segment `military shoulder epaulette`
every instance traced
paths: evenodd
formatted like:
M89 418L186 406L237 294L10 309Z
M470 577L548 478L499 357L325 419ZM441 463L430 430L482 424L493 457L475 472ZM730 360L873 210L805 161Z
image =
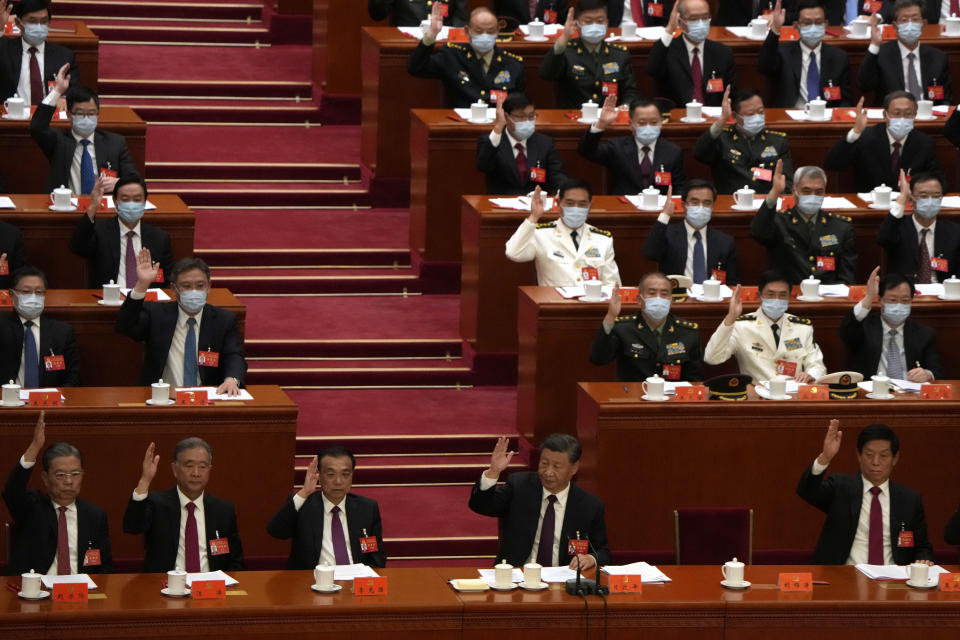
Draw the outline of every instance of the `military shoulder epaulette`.
M677 319L676 324L680 326L685 327L692 329L698 329L698 323L681 319Z
M754 314L742 314L736 318L736 321L752 320L751 321L756 319L756 315Z
M592 227L592 233L596 233L607 236L608 237L612 237L612 233L609 231L595 227Z
M629 49L623 45L611 43L610 42L609 46L614 49L618 49L626 52Z
M812 325L812 319L806 318L790 315L792 316L788 316L788 321L793 323L798 324Z
M466 48L461 44L453 42L448 41L446 44L447 47L455 49L462 51L466 51Z
M556 222L545 222L541 223L537 223L536 226L537 229L551 228L555 228L556 226Z
M853 223L851 217L840 214L829 212L825 212L828 216L842 220Z
M638 314L631 314L633 315L629 315L617 316L615 320L616 322L625 321L629 321L636 320L638 316L636 315Z
M510 51L504 50L502 52L503 54L511 57L521 62L523 61L523 57Z
M769 130L769 129L765 132L771 134L778 135L783 137L787 137L788 134L786 132L774 130Z

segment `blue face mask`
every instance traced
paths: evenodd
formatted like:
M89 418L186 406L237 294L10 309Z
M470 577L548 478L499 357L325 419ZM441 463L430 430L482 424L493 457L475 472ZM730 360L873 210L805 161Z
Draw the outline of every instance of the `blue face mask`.
M686 206L686 220L693 228L700 229L710 222L712 214L712 209L707 207L699 206Z
M25 24L23 30L23 40L29 44L35 46L42 44L47 39L49 31L49 25L45 24Z
M178 303L185 312L189 314L195 314L202 310L207 301L207 290L187 290L178 292Z
M39 317L44 310L45 296L33 293L28 294L16 294L16 308L19 314L25 318L33 320Z
M701 20L686 22L686 35L689 40L695 43L703 42L708 37L710 26L710 19L704 19L706 20Z
M72 129L79 137L87 137L94 133L97 127L98 121L98 116L94 115L91 116L83 115L81 116L72 116Z
M671 305L671 299L658 297L643 298L643 313L648 317L655 322L659 322L666 318L669 313Z
M809 217L817 213L821 208L824 196L816 195L798 195L796 198L796 205L798 210Z
M595 24L581 25L579 28L582 40L590 44L595 44L601 41L605 36L607 32L607 25L603 23L593 23Z
M563 224L573 230L579 229L585 222L589 212L589 208L581 207L561 207Z
M141 202L117 202L116 207L117 213L123 222L130 224L134 224L142 218L145 208L145 203Z
M887 323L894 326L898 326L904 323L910 314L911 308L911 304L894 303L889 304L883 304L882 314Z
M887 127L893 137L898 140L904 139L914 128L914 118L890 118Z
M799 30L802 42L810 48L815 48L818 43L822 40L825 35L825 25L810 24L812 25L802 25Z
M764 298L761 302L761 308L764 314L771 320L777 320L788 310L789 300L773 299L768 299Z
M743 117L743 123L741 127L743 131L750 135L755 135L761 132L765 127L765 115L761 113Z
M662 128L658 125L645 125L634 128L634 133L636 140L643 145L653 144L658 138Z
M470 38L472 47L477 53L484 55L489 52L494 48L496 41L496 35L484 33L482 34L471 34Z
M535 121L530 120L528 121L518 121L513 123L514 125L513 136L518 140L525 141L535 132Z
M918 41L922 33L923 25L921 22L909 22L907 23L897 24L897 30L899 39L905 44L912 45Z
M915 210L918 216L923 219L928 220L935 218L938 214L941 208L942 204L941 198L921 198L916 200L915 206Z

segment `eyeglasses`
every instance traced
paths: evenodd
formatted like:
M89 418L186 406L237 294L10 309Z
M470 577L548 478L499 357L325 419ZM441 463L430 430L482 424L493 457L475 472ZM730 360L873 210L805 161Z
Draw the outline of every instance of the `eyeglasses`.
M53 473L54 478L59 482L62 482L69 478L71 480L77 480L83 475L83 471L79 471L67 472L58 471Z
M34 294L38 295L43 296L45 295L46 291L42 289L38 290L29 290L13 289L19 295L27 295Z
M525 114L515 116L510 114L509 118L515 122L536 121L537 117L536 113L528 115Z

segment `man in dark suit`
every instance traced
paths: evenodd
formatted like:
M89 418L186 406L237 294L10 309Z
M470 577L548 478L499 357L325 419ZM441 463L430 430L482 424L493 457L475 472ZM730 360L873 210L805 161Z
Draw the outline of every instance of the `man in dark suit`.
M960 545L960 506L953 515L945 527L944 532L944 539L947 544L956 545Z
M741 26L748 25L754 18L763 17L772 13L777 13L780 9L781 2L774 3L769 0L719 0L715 22L719 26ZM787 0L782 3L783 10L787 16L788 23L793 21L798 13L797 2L793 0Z
M23 35L19 38L9 37L0 37L0 101L4 101L15 94L24 99L26 105L39 105L47 93L47 82L55 79L58 70L65 65L69 65L71 86L77 83L79 75L76 66L74 52L66 47L46 41L49 30L50 16L49 0L20 0L12 10L16 15L15 23ZM0 10L0 20L9 20L9 10L5 13Z
M11 289L14 311L0 318L0 380L13 380L24 388L65 387L80 386L80 367L79 352L73 329L69 324L42 316L47 285L46 275L34 267L24 267L14 272Z
M639 282L640 313L620 316L622 301L618 285L614 286L606 314L590 348L590 362L596 365L604 365L617 360L617 381L642 381L654 374L670 380L703 380L703 362L698 324L678 318L669 313L672 296L672 284L664 274L655 272L644 275Z
M540 78L558 82L558 108L579 109L582 103L590 101L599 103L607 96L615 96L618 103L627 104L637 96L637 91L631 54L623 45L604 42L608 28L606 7L603 0L581 0L577 8L568 10L563 30L552 47L546 54L539 70ZM579 29L579 38L574 36Z
M37 108L31 120L30 133L50 162L48 189L52 190L67 185L75 194L90 194L95 186L98 175L105 179L105 191L112 190L119 176L139 175L128 150L125 139L120 135L99 130L97 126L100 104L98 95L90 89L80 86L70 88L67 94L67 109L72 124L69 132L51 128L50 123L60 96L68 91L68 70L65 64L57 74L55 86Z
M918 173L908 182L905 176L901 176L899 197L891 206L889 215L884 217L877 234L877 242L885 249L886 267L889 272L902 274L918 284L941 282L955 273L960 263L960 225L948 219L941 218L939 214L945 190L943 180L938 174ZM913 204L913 215L905 215L908 198Z
M155 453L155 444L151 441L143 459L141 476L124 513L123 528L125 533L144 534L144 558L142 572L147 573L163 573L176 569L192 573L222 570L235 571L244 569L242 548L234 505L205 493L213 463L212 447L202 439L193 437L179 441L175 447L171 467L177 486L165 491L148 491L157 471L160 456Z
M535 107L523 93L513 93L504 101L497 101L496 117L492 131L478 139L476 163L477 170L486 174L486 190L487 194L510 195L526 195L539 186L549 193L554 193L566 180L563 165L556 150L553 138L535 131L536 113Z
M771 28L757 58L757 68L775 83L774 107L802 109L809 100L820 98L827 101L829 107L849 106L853 103L849 82L849 66L847 53L838 47L823 43L827 21L822 4L817 0L800 0L797 18L794 26L800 35L800 41L779 42L781 29L785 23L785 13L782 9L771 14Z
M658 81L660 95L673 101L676 107L683 108L685 104L693 100L709 106L721 106L725 89L736 84L736 75L732 48L708 39L711 15L709 5L706 0L685 0L675 4L662 38L653 44L647 59L647 73ZM682 37L674 39L673 34L679 26L683 31Z
M908 91L916 99L929 99L940 105L952 104L952 86L948 60L943 51L927 44L920 44L919 40L923 27L927 23L922 14L923 0L896 0L894 22L898 36L898 40L884 43L881 28L876 18L873 19L871 42L860 66L858 77L858 85L863 92L874 92L876 103L893 91Z
M735 240L732 236L709 226L716 197L716 190L710 182L693 178L686 185L683 192L684 215L682 221L674 213L672 198L668 198L664 209L658 217L644 243L643 251L646 258L657 261L661 272L667 274L681 274L691 278L696 285L711 277L731 286L740 283Z
M469 508L478 514L499 518L502 532L497 557L517 567L534 560L543 566L566 566L585 569L610 564L610 552L608 547L603 502L571 482L579 467L581 448L576 439L566 434L551 434L542 440L537 472L517 472L510 475L503 486L497 486L499 476L508 466L515 452L508 452L508 437L499 438L492 455L490 465L473 487L469 501Z
M913 283L899 273L889 273L881 280L877 266L868 279L865 297L857 303L845 317L840 328L840 335L847 349L852 368L868 378L876 374L919 383L930 382L944 375L937 348L935 330L909 319L914 290ZM880 313L869 313L879 293Z
M434 52L434 44L442 26L442 17L439 11L440 4L435 4L431 19L431 24L418 45L411 54L408 63L408 72L416 77L441 79L446 90L448 105L453 108L466 108L479 100L493 106L500 95L525 91L525 77L523 59L519 56L495 46L499 29L497 19L489 9L481 7L471 11L469 24L464 29L470 42L466 44L449 41Z
M927 24L939 24L951 15L951 1L944 2L936 0L925 0L921 8L923 17ZM899 4L894 0L883 0L882 8L880 12L884 22L889 23L895 22L895 12Z
M556 24L563 20L567 14L568 6L568 0L537 0L534 10L535 15L531 16L529 0L494 0L494 11L499 18L507 17L515 19L520 24L528 24L533 17L547 24Z
M634 195L651 186L658 188L664 195L672 186L675 191L681 190L685 182L685 175L682 150L672 142L660 138L662 117L656 104L641 98L630 103L630 125L633 135L629 137L617 137L607 141L601 141L602 134L617 118L615 99L607 96L597 122L591 126L581 139L578 148L580 155L607 168L609 179L612 183L611 193L617 195Z
M918 561L932 566L933 552L928 536L921 496L910 488L891 482L890 477L899 457L899 440L891 428L883 424L871 424L860 432L857 442L857 458L861 472L857 475L837 473L824 477L824 471L839 452L842 436L838 419L830 422L821 453L805 471L797 487L798 496L827 515L811 561L815 564L845 564L906 565Z
M177 304L144 301L146 291L156 278L158 265L152 261L149 249L143 248L138 255L137 271L138 281L118 312L115 329L135 340L145 342L144 361L138 385L149 385L161 378L176 387L217 386L216 394L238 395L247 369L242 336L238 329L235 313L206 303L210 285L210 269L200 258L182 258L171 270L170 279L177 298Z
M823 162L827 169L839 171L853 169L855 189L859 192L868 192L882 184L892 186L898 184L899 172L903 170L909 175L938 171L934 139L925 132L913 129L917 110L916 100L906 91L896 91L887 95L884 101L884 122L867 127L867 117L862 97L857 106L857 116L852 129L831 148Z
M25 257L24 246L21 232L17 227L9 223L0 221L0 289L6 289L11 288L11 274L25 265Z
M389 18L391 26L419 26L424 19L430 17L434 3L440 5L442 11L446 12L443 22L446 26L462 27L468 22L468 0L368 0L368 10L370 17L374 20L383 20Z
M343 446L333 446L323 450L313 458L307 469L302 489L288 499L267 525L268 534L279 539L292 539L290 554L286 565L286 569L311 569L319 564L340 565L359 563L378 568L385 567L386 560L379 507L376 501L350 492L356 463L354 455ZM321 492L314 491L319 485Z
M42 411L35 427L32 440L8 478L1 494L13 519L12 553L5 568L10 576L34 570L47 575L66 575L78 573L112 573L113 565L107 518L103 510L79 497L84 472L81 453L76 447L64 442L54 443L43 452L41 477L46 493L27 488L30 476L45 442L45 420Z
M129 175L117 180L112 190L117 216L113 217L96 219L106 179L99 179L93 191L88 209L80 218L71 240L71 251L87 260L87 279L89 288L99 288L110 281L124 288L132 288L136 283L136 256L141 248L147 248L159 261L158 279L152 286L166 286L173 261L170 236L166 231L142 221L147 199L147 185L138 175Z

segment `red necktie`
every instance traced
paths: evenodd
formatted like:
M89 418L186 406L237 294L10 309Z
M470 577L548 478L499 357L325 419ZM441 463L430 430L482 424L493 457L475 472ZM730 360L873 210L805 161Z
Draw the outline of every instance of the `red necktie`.
M960 0L950 0L950 12L951 16L960 16Z
M642 160L640 164L640 179L642 188L645 189L652 185L653 180L652 177L653 172L649 146L643 146L641 150L642 154Z
M515 148L517 151L516 162L521 184L526 184L528 176L527 175L527 162L522 143L515 143Z
M870 508L868 560L868 564L875 565L884 565L883 530L883 519L882 508L878 497L881 491L879 487L873 486L869 491L873 495Z
M339 506L334 506L331 512L331 538L334 550L335 561L337 565L350 565L350 560L347 551L346 541L342 523L339 516L340 510Z
M631 0L631 9L633 20L638 26L645 26L643 0Z
M189 573L196 573L201 571L199 551L197 521L195 515L196 504L192 502L188 502L186 506L188 513L184 533L184 546L186 571Z
M59 512L58 525L57 552L57 575L69 575L72 573L70 565L70 555L68 537L68 532L65 514L67 507L62 506L58 507Z
M538 0L529 0L529 8L530 20L534 20L536 17L537 8Z
M702 66L699 55L699 49L694 47L693 52L693 56L691 64L691 72L693 88L692 96L695 101L703 104L704 102Z
M37 57L37 47L31 47L27 50L30 55L30 75L31 105L39 105L42 101L44 95L42 78Z
M900 149L902 144L898 141L894 141L892 146L893 148L891 155L891 168L894 178L893 183L897 183L900 169L901 157Z
M919 244L919 261L916 278L916 282L920 284L927 284L931 282L931 275L930 256L926 240L929 230L924 228L921 232L921 236Z
M133 239L135 235L134 231L128 231L126 235L126 249L124 270L127 288L132 288L136 286L137 282L137 260L133 242Z

